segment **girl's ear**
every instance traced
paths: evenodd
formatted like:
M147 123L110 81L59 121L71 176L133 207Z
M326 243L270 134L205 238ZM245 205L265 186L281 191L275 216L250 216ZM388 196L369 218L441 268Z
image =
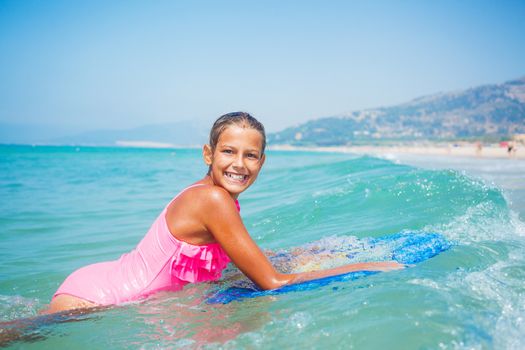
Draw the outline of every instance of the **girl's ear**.
M210 166L212 163L213 157L213 153L211 147L207 144L206 143L203 147L203 157L206 164L206 165Z

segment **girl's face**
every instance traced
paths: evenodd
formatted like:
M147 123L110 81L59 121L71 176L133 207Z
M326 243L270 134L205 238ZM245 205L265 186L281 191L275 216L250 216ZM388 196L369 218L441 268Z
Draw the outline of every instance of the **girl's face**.
M243 128L236 125L229 125L220 135L215 150L212 152L210 145L205 145L203 151L204 159L207 165L210 166L210 176L214 184L224 188L235 198L249 187L256 179L266 157L262 153L262 145L263 139L261 134L257 130L250 128Z

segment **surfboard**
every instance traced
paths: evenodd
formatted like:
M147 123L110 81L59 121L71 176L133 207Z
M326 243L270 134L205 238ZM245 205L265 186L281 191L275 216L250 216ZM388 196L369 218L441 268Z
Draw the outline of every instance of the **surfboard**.
M356 262L363 250L355 248L358 246L368 251L379 252L382 260L393 260L403 264L411 265L423 262L449 249L453 245L444 236L438 233L418 232L405 232L374 238L355 239L352 243L329 249L332 255L339 258L342 256L349 260L345 263ZM351 281L379 273L378 271L358 271L286 286L273 290L260 290L252 282L250 286L235 286L227 285L212 293L207 299L207 303L214 304L227 304L234 301L240 301L244 299L267 296L299 291L305 291L322 287L338 281ZM281 253L280 258L286 258L286 254Z

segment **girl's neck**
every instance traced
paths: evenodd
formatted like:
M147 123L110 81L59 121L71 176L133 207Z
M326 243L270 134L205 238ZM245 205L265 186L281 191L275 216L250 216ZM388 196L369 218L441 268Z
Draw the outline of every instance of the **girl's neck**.
M212 178L209 174L206 174L206 175L203 179L198 182L201 183L202 183L210 185L217 186L214 182ZM229 192L229 193L232 198L232 199L237 200L239 196L239 194L233 194Z

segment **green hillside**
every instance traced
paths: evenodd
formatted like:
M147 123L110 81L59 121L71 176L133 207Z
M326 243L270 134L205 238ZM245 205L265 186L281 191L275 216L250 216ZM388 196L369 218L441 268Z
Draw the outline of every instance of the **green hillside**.
M480 86L459 92L445 93L422 97L400 105L352 112L348 114L317 119L269 135L269 144L275 144L334 146L364 142L392 140L393 141L426 139L437 140L468 138L491 138L495 139L518 133L525 133L525 77L502 84Z

